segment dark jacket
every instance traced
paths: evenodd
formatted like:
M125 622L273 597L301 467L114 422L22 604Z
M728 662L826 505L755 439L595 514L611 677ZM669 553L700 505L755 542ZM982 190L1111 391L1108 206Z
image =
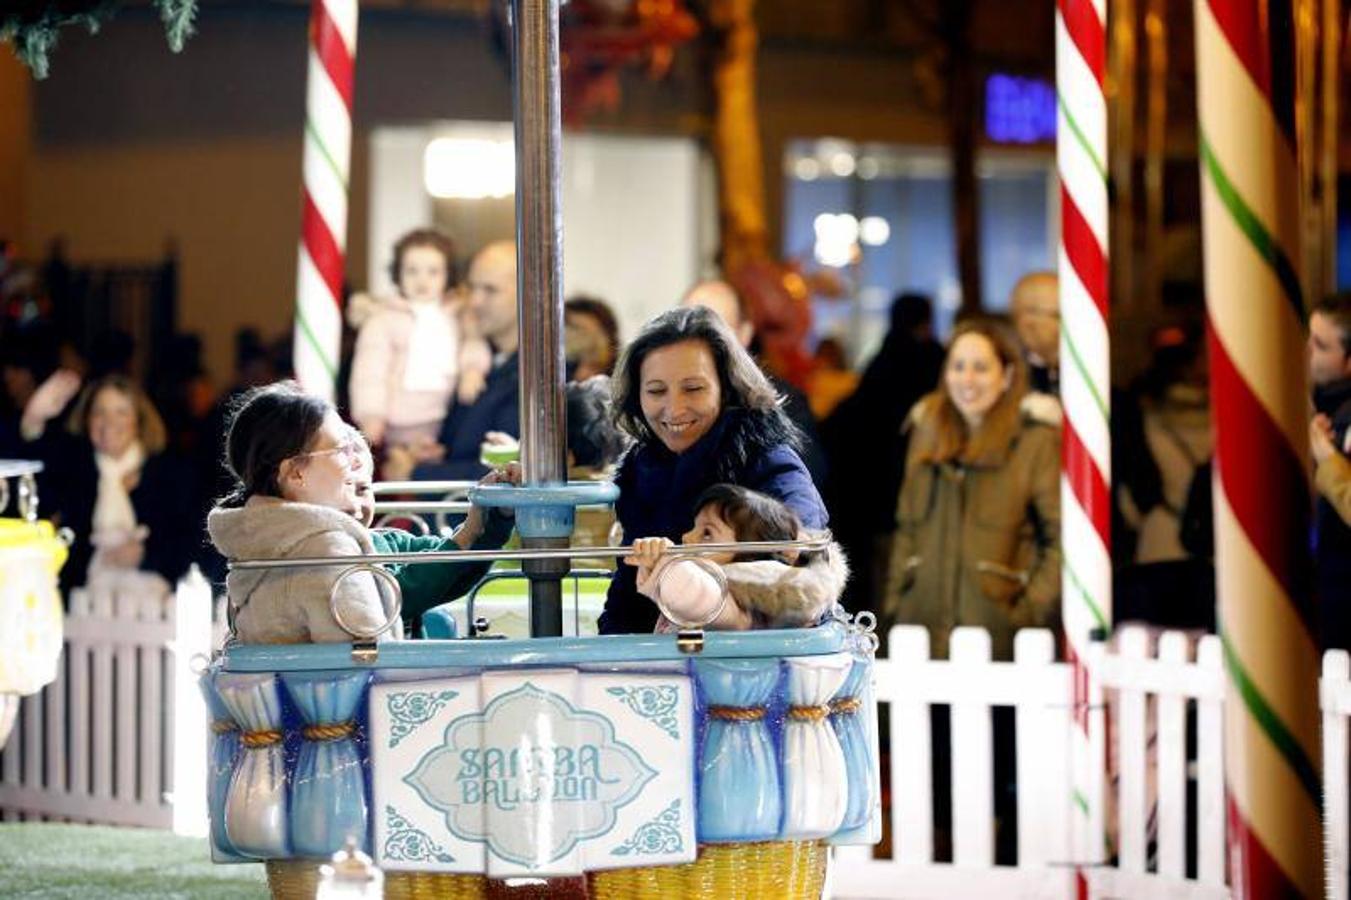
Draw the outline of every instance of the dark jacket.
M421 464L414 469L413 477L418 480L478 480L489 470L480 461L481 447L485 434L490 431L499 431L515 436L519 434L519 369L518 354L513 353L488 373L484 389L474 403L465 406L454 402L442 426L439 441L445 448L445 455L442 461Z
M194 479L190 468L171 454L161 453L146 458L136 487L129 494L138 524L149 528L140 570L159 573L172 586L184 574L206 540L203 520L198 517ZM82 441L60 463L51 480L52 506L43 497L43 507L50 510L61 526L69 527L76 536L61 577L63 591L85 584L92 553L90 538L99 478L92 446Z
M1314 569L1320 614L1323 648L1351 649L1351 527L1339 514L1327 497L1320 493L1315 499L1313 547ZM1332 422L1335 444L1339 449L1343 446L1347 429L1351 424L1351 377L1314 389L1314 404L1316 411L1329 417Z
M1329 384L1315 387L1313 393L1313 401L1316 412L1327 415L1331 421L1334 433L1334 443L1340 447L1345 436L1346 431L1351 425L1351 377L1340 379Z
M812 412L806 394L794 385L766 371L766 375L774 389L783 397L782 410L800 431L801 441L798 452L819 491L825 490L829 472L829 465L816 418Z
M727 408L706 435L682 454L675 455L654 439L634 446L625 456L615 480L620 492L615 513L623 529L625 546L640 537L664 537L676 541L693 526L695 501L705 489L719 482L732 482L777 498L794 511L807 529L825 529L829 516L812 480L794 446L796 437L783 415ZM600 634L652 632L659 612L651 600L637 592L635 567L620 564L610 585L605 608L598 624Z
M836 523L833 533L844 549L853 570L843 601L849 609L878 611L882 586L878 579L885 570L886 556L880 539L894 532L896 499L902 485L909 433L903 430L904 420L915 403L937 385L945 356L942 347L935 341L914 339L901 329L894 328L861 376L858 390L839 405L821 427L832 473L827 495Z

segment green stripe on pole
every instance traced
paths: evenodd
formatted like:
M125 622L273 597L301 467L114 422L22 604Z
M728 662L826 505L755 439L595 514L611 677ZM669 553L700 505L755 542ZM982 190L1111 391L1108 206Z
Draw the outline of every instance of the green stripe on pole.
M1267 701L1246 671L1234 648L1222 630L1221 637L1226 667L1248 711L1266 736L1285 759L1320 814L1322 810L1322 789L1321 778L1318 771L1294 735Z
M1095 602L1075 572L1073 568L1068 562L1068 557L1063 554L1061 555L1066 557L1062 560L1062 569L1069 577L1075 589L1080 595L1092 614L1099 628L1105 631L1111 629L1101 609Z
M305 122L305 131L307 135L314 143L320 154L334 175L346 191L348 187L347 177L340 169L315 128L312 122L307 118Z
M1101 178L1105 183L1107 176L1105 165L1095 152L1070 111L1061 94L1058 90L1056 94L1058 106L1066 121L1071 133L1081 148L1089 158Z
M1066 346L1069 351L1071 359L1083 382L1086 386L1104 420L1111 420L1107 404L1094 383L1069 330L1062 328L1061 332Z
M1304 323L1305 315L1299 278L1289 260L1258 217L1246 203L1219 163L1205 135L1202 131L1199 137L1199 151L1203 166L1224 206L1256 251L1271 267L1283 289L1287 300L1299 321Z
M330 379L336 381L336 367L311 329L298 304L297 306L296 321L301 333L319 358L319 359Z

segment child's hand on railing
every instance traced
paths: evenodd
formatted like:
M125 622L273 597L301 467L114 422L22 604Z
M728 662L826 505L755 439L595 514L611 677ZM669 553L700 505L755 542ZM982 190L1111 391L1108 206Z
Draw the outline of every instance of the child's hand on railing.
M481 536L485 528L485 512L483 507L476 504L471 506L464 521L454 534L455 542L463 549L469 549ZM480 480L479 485L499 484L503 483L521 485L523 478L520 462L513 462L491 471ZM512 511L509 506L499 509L503 515L512 516Z
M624 563L638 568L637 578L641 581L646 580L665 554L676 545L671 540L661 537L636 538L631 547L629 555L623 558Z

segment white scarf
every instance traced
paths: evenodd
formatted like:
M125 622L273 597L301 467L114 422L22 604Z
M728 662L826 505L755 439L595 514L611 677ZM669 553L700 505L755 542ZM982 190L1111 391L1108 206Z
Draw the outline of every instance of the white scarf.
M145 453L139 441L134 441L118 459L95 450L95 460L99 478L92 520L93 535L103 538L109 538L115 535L126 535L134 531L137 525L136 516L126 485L127 476L140 471L145 461Z
M456 372L457 356L457 341L448 311L440 304L423 302L409 302L413 317L413 326L409 339L402 386L406 392L449 392Z

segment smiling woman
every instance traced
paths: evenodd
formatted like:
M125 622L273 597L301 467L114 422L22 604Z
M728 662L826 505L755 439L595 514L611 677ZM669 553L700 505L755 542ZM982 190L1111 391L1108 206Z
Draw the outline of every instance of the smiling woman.
M63 592L90 580L138 571L163 577L166 589L185 573L202 534L190 517L191 505L182 501L191 494L189 478L181 463L165 453L166 430L152 403L132 380L113 374L88 385L80 395L67 422L68 434L41 428L35 451L50 460L54 517L74 534L69 561L62 573ZM61 372L71 380L68 395L80 386L76 375Z
M982 626L990 631L995 659L1012 659L1013 632L1022 627L1053 625L1058 616L1060 587L1059 523L1059 433L1056 422L1038 421L1035 405L1022 403L1027 392L1027 370L1011 334L995 322L976 320L959 326L949 346L939 387L918 403L909 420L911 437L904 481L898 498L897 523L885 600L887 622L922 624L931 628L935 658L946 658L950 629L961 625Z
M719 481L744 486L778 499L795 512L808 529L826 527L826 509L796 449L800 436L779 407L779 398L759 368L718 316L703 306L672 309L650 320L627 348L618 365L614 382L614 409L619 425L637 441L624 460L615 481L621 492L615 509L627 543L638 537L664 537L677 542L694 524L698 496ZM602 633L650 633L659 613L652 601L638 592L633 567L621 565L612 583L599 627Z

